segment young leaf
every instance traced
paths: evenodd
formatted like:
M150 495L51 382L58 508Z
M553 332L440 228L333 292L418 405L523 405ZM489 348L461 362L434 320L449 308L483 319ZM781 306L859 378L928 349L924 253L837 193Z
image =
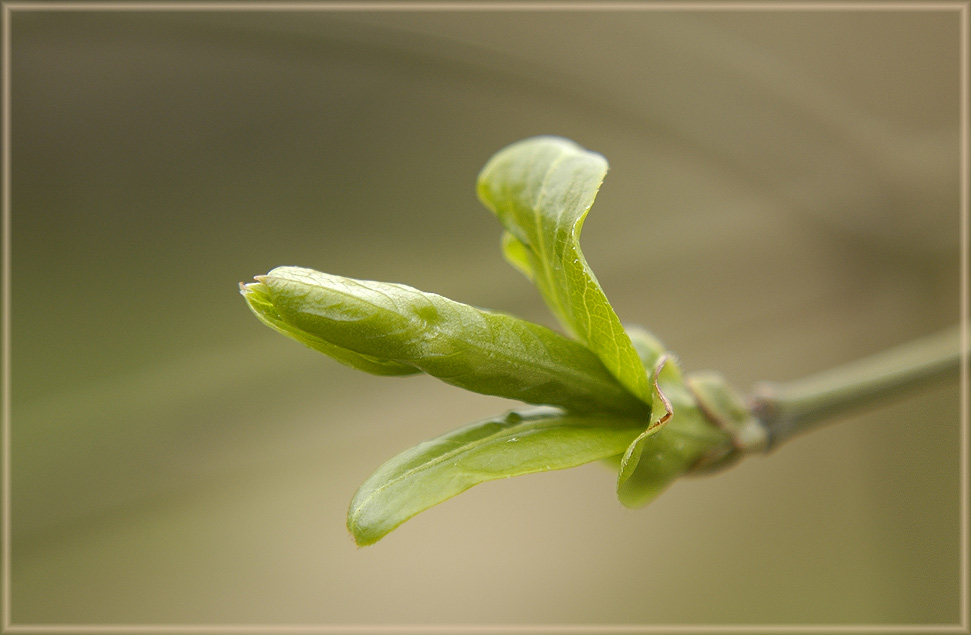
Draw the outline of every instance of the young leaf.
M417 368L389 360L362 355L328 342L309 333L291 328L280 316L273 304L265 285L258 283L240 284L241 292L253 312L261 322L280 333L296 340L315 350L321 352L350 367L377 375L409 375L422 372Z
M620 462L617 490L618 498L623 505L630 508L643 506L650 502L677 478L690 471L709 454L730 452L732 448L730 437L710 422L696 404L695 398L688 388L676 363L664 354L656 363L652 375L656 404L653 410L650 425L630 444ZM652 349L648 347L644 350L649 354Z
M537 472L565 469L619 454L643 428L643 421L592 415L582 416L545 408L520 413L510 412L504 416L475 423L425 442L396 456L373 473L360 488L350 504L347 526L359 546L373 544L409 518L476 485L487 481Z
M612 411L644 416L648 407L633 396L606 370L600 360L584 346L542 326L504 314L485 311L404 285L351 279L295 267L280 267L261 277L250 291L273 307L281 331L301 341L323 342L376 363L411 367L468 390L539 404L554 405L577 411Z
M653 437L662 430L673 414L672 404L659 385L660 373L670 361L667 356L661 356L654 365L652 374L653 392L653 400L651 417L648 426L634 439L620 459L617 488L618 498L627 508L637 506L636 502L642 498L645 488L641 477L649 471L643 468L637 478L633 478L638 467L644 450ZM669 367L668 373L672 372Z
M504 231L501 240L501 245L504 256L508 263L518 270L531 282L534 280L529 248L521 242L508 231Z
M555 137L536 137L513 144L496 154L485 166L479 176L477 191L480 199L498 218L508 233L504 238L504 251L508 260L536 284L548 305L564 326L595 352L611 373L631 392L647 403L651 403L651 392L644 369L625 332L579 247L581 228L607 170L607 162L601 155L587 151L568 140Z

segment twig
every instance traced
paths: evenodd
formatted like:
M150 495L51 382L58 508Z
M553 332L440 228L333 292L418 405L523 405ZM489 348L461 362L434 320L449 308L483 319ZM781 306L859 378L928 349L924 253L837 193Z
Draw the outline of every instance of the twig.
M766 429L769 437L767 449L773 448L792 437L814 428L829 417L852 409L901 396L913 390L943 379L956 377L966 356L961 353L960 328L955 327L874 355L855 362L802 379L784 383L760 383L754 389L752 399L752 412Z

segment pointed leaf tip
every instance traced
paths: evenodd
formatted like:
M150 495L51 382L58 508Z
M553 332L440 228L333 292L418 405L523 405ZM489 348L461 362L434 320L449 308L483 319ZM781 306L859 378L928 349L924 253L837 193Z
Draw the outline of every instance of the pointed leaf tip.
M526 411L515 412L469 425L425 442L396 456L375 471L360 488L349 506L347 526L358 546L373 544L415 515L478 484L493 480L539 472L564 469L615 456L624 450L643 428L643 421L599 415L576 415L549 408L539 408Z

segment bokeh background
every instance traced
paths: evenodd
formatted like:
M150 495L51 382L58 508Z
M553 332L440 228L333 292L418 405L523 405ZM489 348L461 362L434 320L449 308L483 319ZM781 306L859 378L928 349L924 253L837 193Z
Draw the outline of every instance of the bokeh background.
M525 136L558 133L606 155L612 168L585 228L584 251L622 319L654 329L690 370L719 369L744 390L757 381L798 378L957 323L959 316L959 13L955 10L657 10L152 11L16 10L11 13L12 191L12 620L18 624L695 624L956 623L959 609L959 388L945 385L866 413L856 413L716 477L680 481L648 509L625 511L614 498L615 475L598 465L482 485L415 518L375 546L358 550L344 528L346 507L357 486L384 460L422 440L516 404L466 393L424 377L377 378L347 369L261 326L238 295L237 283L286 263L349 276L394 281L554 325L536 292L501 258L498 225L474 197L475 175L492 153Z

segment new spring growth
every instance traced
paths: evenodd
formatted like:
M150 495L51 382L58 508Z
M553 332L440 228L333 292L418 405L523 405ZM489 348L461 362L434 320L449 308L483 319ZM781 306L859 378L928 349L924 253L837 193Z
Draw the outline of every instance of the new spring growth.
M503 226L501 246L508 261L533 282L568 336L510 315L479 309L404 285L351 279L297 267L279 267L240 288L251 309L264 324L351 367L378 375L407 375L421 372L470 391L513 399L535 405L472 424L423 443L391 459L371 475L352 499L346 524L359 545L373 544L410 517L484 481L602 461L618 471L617 497L630 508L648 503L681 475L717 470L766 445L766 434L738 394L716 375L683 375L675 357L647 330L623 327L579 247L581 229L607 171L606 159L563 138L536 137L512 145L493 156L479 175L477 195Z
M376 366L377 375L394 368L394 374L422 372L467 390L537 404L553 405L577 412L613 411L634 416L648 412L647 406L624 389L586 347L543 326L501 313L482 310L404 285L344 278L297 267L278 267L242 289L257 315L282 333L303 342L323 342L344 354L339 360L366 371Z

